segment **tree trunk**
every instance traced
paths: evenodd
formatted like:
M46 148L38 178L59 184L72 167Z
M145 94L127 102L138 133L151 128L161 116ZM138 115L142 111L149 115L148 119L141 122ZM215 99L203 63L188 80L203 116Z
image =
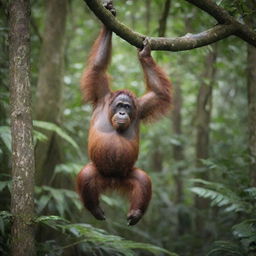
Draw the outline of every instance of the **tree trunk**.
M252 46L248 45L247 50L247 82L248 104L248 119L249 141L249 148L250 162L249 167L251 183L251 186L256 187L256 48ZM252 14L250 16L246 16L246 20L245 21L248 25L252 27L256 25L256 19L254 14L256 10L256 3L249 0L246 2L249 8L252 10Z
M10 93L11 115L12 147L12 175L13 181L11 197L11 210L13 217L13 222L11 234L11 247L12 255L27 256L35 255L34 228L33 230L32 220L34 216L34 162L34 156L31 109L30 69L30 34L29 30L30 14L30 0L13 0L10 4L9 15L10 13L9 34L9 39L10 47L9 51L10 67Z
M256 187L256 48L252 46L248 45L247 67L248 74L247 76L247 80L248 102L248 111L249 133L249 145L250 163L249 168L250 172L251 184L254 187Z
M58 123L60 118L63 83L64 46L64 39L67 11L68 0L48 0L46 13L45 26L43 37L43 42L41 52L40 68L36 95L35 110L35 119L54 123ZM47 135L48 139L47 142L39 142L36 146L36 168L37 172L36 179L36 184L47 184L50 178L56 164L60 162L61 159L53 158L49 155L51 151L50 147L53 146L53 141L57 141L53 132L44 130L43 132ZM60 150L60 146L55 148ZM56 155L60 155L60 151ZM55 161L49 161L53 159Z
M175 183L176 189L176 196L175 201L178 207L177 217L178 221L177 230L178 235L182 235L187 232L189 232L190 226L190 222L188 214L185 212L181 206L183 202L184 194L183 180L182 173L183 170L182 161L184 161L184 154L182 145L173 145L173 157L175 161L176 168L174 176ZM182 135L182 118L181 114L182 106L182 92L180 86L174 86L175 91L173 99L172 122L174 135L178 138Z
M153 152L151 159L151 163L153 170L157 172L161 172L163 167L163 156L162 154L157 147L156 147ZM160 18L159 23L159 36L164 36L162 35L160 35L160 31L164 34L165 34L166 25L168 13L167 16L163 14L170 11L168 9L166 11L165 9L162 15L162 18ZM147 34L149 34L150 13L148 10L146 18L146 26L148 31ZM149 9L151 4L152 3L148 0L146 2L146 8ZM153 142L157 145L158 143L158 141ZM167 7L166 4L165 3L165 7ZM170 5L168 7L169 9L170 8ZM169 0L165 1L168 2Z
M206 58L205 65L206 69L203 75L203 80L201 85L199 89L199 93L197 99L197 124L196 147L196 154L197 164L196 162L197 167L203 167L199 159L208 159L209 135L209 126L211 118L212 100L212 87L215 81L215 74L216 70L215 66L217 55L217 49L214 45L214 50L208 54ZM201 178L207 177L207 175L203 175Z
M215 44L213 51L209 53L206 58L205 65L206 69L203 75L203 80L201 85L199 89L199 93L197 99L197 112L196 117L197 117L196 140L196 167L199 169L203 167L201 160L203 159L207 159L209 154L209 126L211 118L212 102L212 87L214 83L216 70L215 66L217 54L217 49ZM195 205L199 212L196 221L197 230L200 232L203 228L202 220L200 216L202 209L208 208L209 204L208 200L206 200L200 197L196 196L195 199ZM208 174L205 172L200 172L197 176L197 178L208 180Z
M177 172L174 176L176 187L176 203L178 204L182 203L183 197L183 190L182 171L182 167L180 166L180 162L185 159L184 158L183 151L183 147L180 145L174 145L173 148L173 155L174 159L177 164ZM182 116L181 118L182 100L181 89L179 86L175 86L175 91L173 101L172 119L174 135L178 137L181 136L182 132Z
M183 198L183 191L184 191L183 187L182 168L181 163L184 158L183 149L182 145L173 145L173 157L177 166L176 173L175 171L174 177L176 189L176 196L175 201L177 205L182 204ZM172 120L173 130L174 135L178 137L182 135L182 118L181 114L182 104L182 94L180 86L174 85L174 90L175 90L173 98ZM168 16L170 11L171 5L171 0L165 0L164 8L161 16L159 20L158 35L160 37L164 37L166 33L167 24ZM178 218L177 233L180 235L184 234L186 230L188 230L187 222L188 216L183 213L182 209L178 209L177 218Z
M171 0L166 0L165 2L163 11L161 16L159 20L158 36L161 37L165 37L166 31L167 21L170 9L171 4Z
M146 20L145 18L146 25L145 23L146 27L146 34L150 34L150 28L151 12L151 0L147 0L145 1L146 9Z
M163 168L163 156L160 150L156 147L155 147L154 151L153 151L151 164L154 171L159 172L161 172ZM165 32L166 26L167 25L162 24L164 23L166 24L167 20L167 17L166 17L159 19L159 32L160 34L160 29L164 34ZM149 30L150 17L150 13L147 14L147 18L148 30ZM152 3L148 0L147 0L146 4L146 8L150 8L151 4ZM155 144L158 145L158 142L156 138ZM169 9L166 11L169 12ZM168 9L170 7L169 5ZM161 30L160 28L161 26ZM165 6L166 8L166 5ZM148 32L149 34L149 31Z
M135 29L136 25L136 14L135 16L136 12L134 11L132 11L130 15L131 19L131 28L134 29ZM132 0L132 6L133 10L136 10L137 5L137 1L136 0Z
M155 148L152 153L151 162L152 170L155 172L161 172L163 169L163 155L161 151L158 147L155 147ZM154 145L159 145L159 141L155 139L154 143L156 144Z

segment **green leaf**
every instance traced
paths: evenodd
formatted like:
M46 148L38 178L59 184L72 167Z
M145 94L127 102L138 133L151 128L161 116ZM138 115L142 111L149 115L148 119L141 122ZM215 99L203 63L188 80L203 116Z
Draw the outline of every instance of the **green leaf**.
M51 198L51 196L49 195L42 195L38 201L37 203L38 205L37 211L40 213L46 206L49 202Z
M79 147L75 141L62 129L60 127L53 123L42 121L34 120L33 123L34 126L39 128L49 130L55 132L62 138L71 144L75 149L79 151Z
M225 209L228 211L238 211L243 210L243 205L240 205L239 202L235 202L229 197L218 192L208 189L200 187L194 187L189 189L191 190L191 191L199 196L204 198L211 199L212 203L212 205L215 205L221 207L226 206L224 207L231 206L233 206Z
M246 220L234 226L233 227L233 232L234 236L238 237L239 238L244 238L255 237L255 243L256 241L256 219L249 219L251 220Z
M0 211L0 231L2 234L3 235L5 234L5 230L6 222L9 223L11 220L12 214L10 212L4 211Z
M47 136L40 132L35 130L33 130L34 139L35 143L38 139L38 141L43 141L41 142L47 141L48 137L47 139Z
M0 181L0 191L4 190L6 187L9 187L9 183L10 185L11 181Z
M72 177L72 176L76 176L78 173L83 167L83 165L72 163L68 163L64 164L60 164L55 167L54 174L65 174Z
M47 225L50 225L50 227L52 227L66 224L69 223L68 221L63 218L59 216L52 215L50 216L41 216L34 219L34 222L37 223L43 223ZM52 226L51 226L51 224L55 224Z
M47 186L42 186L40 187L36 187L36 192L37 198L40 198L36 201L37 205L37 211L40 212L46 207L50 205L53 206L55 211L57 211L62 217L66 213L72 216L72 212L74 209L74 207L79 210L81 210L82 206L77 193L71 190L54 188Z
M214 248L206 255L209 256L225 256L223 255L230 256L242 256L246 255L242 252L240 246L239 248L239 244L231 242L232 241L218 241L214 242Z
M105 195L102 195L101 198L104 202L110 206L118 206L120 203L118 200L111 198Z
M3 220L0 216L0 231L3 236L5 232L5 225Z
M256 199L256 188L255 187L251 187L246 189L245 188L245 192L247 192L249 194L252 199Z
M9 126L0 126L0 137L9 151L11 152L11 146L12 142L11 135L11 131Z

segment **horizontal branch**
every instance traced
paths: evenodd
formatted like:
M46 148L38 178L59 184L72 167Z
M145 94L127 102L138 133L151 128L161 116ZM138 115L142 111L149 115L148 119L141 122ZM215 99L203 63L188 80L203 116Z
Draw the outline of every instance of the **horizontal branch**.
M152 50L179 51L188 50L208 45L223 39L231 35L236 35L251 44L256 46L256 36L255 32L249 29L244 25L238 22L223 9L215 4L210 0L203 1L191 0L185 0L191 2L217 19L220 24L206 31L196 34L188 34L184 36L175 38L154 37L150 38L150 45ZM122 23L107 10L103 6L99 0L84 0L97 17L110 29L120 37L128 42L132 45L138 48L143 48L143 41L147 36L133 31L127 26ZM198 2L204 2L210 5L198 4Z
M236 28L231 24L229 25L217 25L214 27L210 29L200 33L196 34L188 34L184 36L175 38L154 37L150 38L150 44L153 50L158 50L177 51L188 50L200 47L211 44L227 37L231 35L235 32Z

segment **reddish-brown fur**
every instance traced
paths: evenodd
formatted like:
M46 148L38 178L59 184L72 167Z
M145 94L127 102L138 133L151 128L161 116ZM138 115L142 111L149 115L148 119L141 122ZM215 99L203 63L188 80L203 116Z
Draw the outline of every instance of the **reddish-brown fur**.
M151 181L149 176L143 171L134 166L139 154L139 125L141 120L154 120L167 113L171 102L171 85L166 75L151 57L149 45L146 41L143 49L139 51L138 55L144 72L147 91L142 97L138 98L131 92L127 90L122 90L114 92L110 91L108 77L106 73L107 67L110 61L112 32L103 27L99 35L92 48L87 68L84 73L81 80L81 88L85 102L91 102L94 107L89 131L88 142L88 151L91 162L85 166L77 176L77 188L85 207L98 219L105 219L104 213L99 204L99 198L100 194L108 190L118 190L127 195L130 201L130 207L128 215L128 224L133 225L137 223L146 211L151 198ZM112 115L111 104L121 95L127 95L132 106L132 113L126 129L119 132L111 121ZM112 6L106 6L111 11Z

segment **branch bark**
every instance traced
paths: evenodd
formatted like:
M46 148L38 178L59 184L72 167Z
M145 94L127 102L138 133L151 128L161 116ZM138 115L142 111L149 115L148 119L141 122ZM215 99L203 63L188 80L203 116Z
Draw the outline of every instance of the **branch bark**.
M188 34L184 36L175 38L151 37L150 40L150 45L152 50L180 51L193 49L196 48L211 44L232 35L235 35L239 37L243 40L256 47L256 32L255 32L247 26L237 21L226 11L210 0L203 1L191 0L185 0L193 4L209 14L217 20L219 24L203 32L196 34ZM142 48L144 38L148 36L133 31L127 26L122 23L107 10L102 5L99 0L84 0L97 17L110 29L123 39L132 45L138 48Z

